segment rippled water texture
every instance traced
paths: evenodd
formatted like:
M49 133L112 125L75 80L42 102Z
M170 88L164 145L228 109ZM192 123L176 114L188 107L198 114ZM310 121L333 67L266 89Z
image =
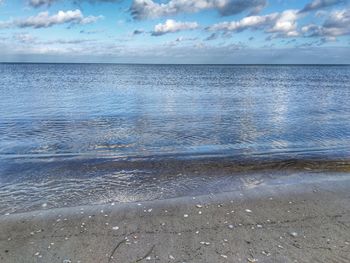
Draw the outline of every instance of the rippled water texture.
M56 64L0 64L0 211L22 211L40 208L45 203L48 208L115 201L147 200L230 190L241 185L251 171L269 174L277 170L287 174L302 170L315 171L332 170L349 172L348 163L350 156L350 66L264 66L142 65Z

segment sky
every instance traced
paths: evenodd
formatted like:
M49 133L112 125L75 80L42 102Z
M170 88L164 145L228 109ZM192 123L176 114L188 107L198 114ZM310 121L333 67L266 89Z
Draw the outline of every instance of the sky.
M0 0L0 62L51 62L114 63L155 63L252 64L350 64L350 0L70 0Z

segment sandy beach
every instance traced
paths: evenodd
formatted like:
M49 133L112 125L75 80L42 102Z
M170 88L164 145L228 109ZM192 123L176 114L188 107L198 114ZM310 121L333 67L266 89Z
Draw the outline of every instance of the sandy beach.
M350 177L346 174L342 176L327 176L321 180L285 185L265 185L222 194L138 203L114 204L57 209L10 215L1 215L0 220L0 261L4 263L11 262L177 262L338 262L343 263L350 262Z

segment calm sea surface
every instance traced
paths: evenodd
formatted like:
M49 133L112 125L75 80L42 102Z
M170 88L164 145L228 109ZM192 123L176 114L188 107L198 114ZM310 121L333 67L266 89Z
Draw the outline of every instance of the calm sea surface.
M199 65L122 65L78 64L0 64L0 212L26 211L35 209L112 202L125 202L166 198L233 190L246 182L245 177L257 184L263 180L256 174L264 174L268 177L276 171L289 175L305 170L316 174L325 171L349 172L350 146L350 66L221 66Z

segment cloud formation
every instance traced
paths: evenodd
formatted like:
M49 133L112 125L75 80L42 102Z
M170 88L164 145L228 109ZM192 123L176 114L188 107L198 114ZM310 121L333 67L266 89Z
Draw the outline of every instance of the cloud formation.
M171 0L166 3L158 3L151 0L134 0L130 9L130 11L134 19L144 19L157 18L167 16L176 15L180 13L193 13L209 9L217 9L219 13L223 16L227 16L237 14L247 10L253 13L257 13L266 6L266 0Z
M48 6L52 4L52 3L58 1L56 0L30 0L29 3L30 6L37 7L45 5L49 5Z
M304 12L308 12L325 8L336 5L340 4L344 4L348 1L346 0L313 0L313 1L306 5L305 6L301 11L300 9L300 13Z
M62 1L64 0L29 0L29 5L36 8L38 7L45 6L49 6L55 2ZM75 3L86 2L94 3L105 2L118 2L122 0L72 0L71 2ZM1 3L2 0L0 0Z
M350 35L350 9L343 9L343 10L331 12L329 16L322 25L310 24L305 26L301 29L304 36L311 37L325 37L330 39L334 39L339 36Z
M33 16L23 19L17 20L13 23L17 26L21 28L33 27L34 28L45 28L60 24L70 23L71 24L88 24L93 23L102 18L102 16L89 16L85 17L79 9L75 10L61 11L55 14L50 16L49 12L42 12L35 16Z
M255 30L261 29L268 33L275 33L280 36L287 37L298 36L297 28L298 10L286 10L281 13L274 13L262 16L249 16L242 19L238 21L224 22L215 24L207 28L207 30L212 31L223 31L240 32L248 29Z
M178 22L174 20L170 19L169 19L163 24L158 24L154 27L154 31L151 34L154 36L158 36L163 35L169 33L173 33L185 30L192 30L198 28L199 26L197 22Z

